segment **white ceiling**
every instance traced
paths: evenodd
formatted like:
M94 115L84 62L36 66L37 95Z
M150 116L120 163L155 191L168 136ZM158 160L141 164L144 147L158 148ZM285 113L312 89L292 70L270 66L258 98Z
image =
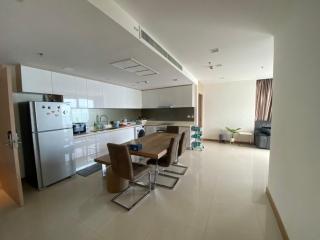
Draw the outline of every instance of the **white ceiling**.
M0 5L0 63L17 63L89 78L138 89L146 89L190 84L192 83L188 78L136 38L87 1L83 0L1 0ZM160 74L146 77L140 77L135 74L124 71L114 67L109 63L129 58L133 58L146 65ZM149 84L137 83L142 81L149 81ZM42 57L38 55L39 51L45 53Z
M95 7L85 0L0 0L0 63L18 63L71 74L125 86L138 89L148 89L189 84L193 83L187 77L132 35L125 30ZM279 21L290 0L185 0L115 0L118 4L132 16L188 70L200 81L207 83L242 80L248 80L272 77L273 69L273 37L270 29ZM133 58L153 69L161 74L145 77L141 77L113 67L109 63L128 58ZM211 70L207 67L209 60L218 65L223 63L222 67ZM209 50L217 47L221 50L218 54L211 54ZM149 81L149 84L137 84L143 81ZM38 52L43 52L45 56L39 57Z
M244 80L252 80L273 77L273 37L271 31L282 18L283 11L289 7L290 0L173 0L115 0L121 7L130 14L175 56L200 82L209 83ZM222 67L211 70L207 67L209 60L215 64L222 64ZM209 53L212 48L220 48L219 53L213 54Z

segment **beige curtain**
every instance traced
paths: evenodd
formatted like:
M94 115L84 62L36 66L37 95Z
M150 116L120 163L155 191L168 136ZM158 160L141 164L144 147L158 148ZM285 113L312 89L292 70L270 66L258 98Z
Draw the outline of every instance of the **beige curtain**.
M273 95L272 84L273 79L264 79L262 80L257 80L256 85L256 105L255 116L256 120L258 120L271 121L272 117L272 99Z

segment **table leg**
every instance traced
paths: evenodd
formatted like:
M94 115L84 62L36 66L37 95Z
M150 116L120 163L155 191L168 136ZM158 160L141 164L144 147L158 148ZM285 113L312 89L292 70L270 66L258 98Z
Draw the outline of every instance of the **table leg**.
M154 174L154 180L152 185L152 189L155 189L157 178L158 172L159 174L158 159L156 159L156 162Z

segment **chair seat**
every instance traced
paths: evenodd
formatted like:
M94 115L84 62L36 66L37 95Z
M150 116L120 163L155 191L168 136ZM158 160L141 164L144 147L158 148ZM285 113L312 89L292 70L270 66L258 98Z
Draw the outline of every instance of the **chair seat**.
M169 166L166 160L166 159L163 158L165 157L161 158L158 160L158 165L162 167L167 167ZM155 165L157 164L157 160L155 159L151 159L147 161L147 165Z
M138 179L139 178L148 172L149 168L147 165L144 165L136 163L132 163L133 169L133 171L134 179Z
M98 163L99 163L109 166L107 165L111 165L111 162L109 154L105 154L107 155L103 155L96 158L95 159L94 161Z

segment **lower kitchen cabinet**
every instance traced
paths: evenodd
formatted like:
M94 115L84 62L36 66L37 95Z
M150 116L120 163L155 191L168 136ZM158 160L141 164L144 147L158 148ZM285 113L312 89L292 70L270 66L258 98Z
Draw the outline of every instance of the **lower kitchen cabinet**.
M74 148L72 156L76 163L77 170L78 170L94 163L94 159L98 156L100 156L108 153L107 143L113 143L120 144L134 139L135 127L126 128L109 131L99 132L92 135L87 135L79 136L74 138Z

